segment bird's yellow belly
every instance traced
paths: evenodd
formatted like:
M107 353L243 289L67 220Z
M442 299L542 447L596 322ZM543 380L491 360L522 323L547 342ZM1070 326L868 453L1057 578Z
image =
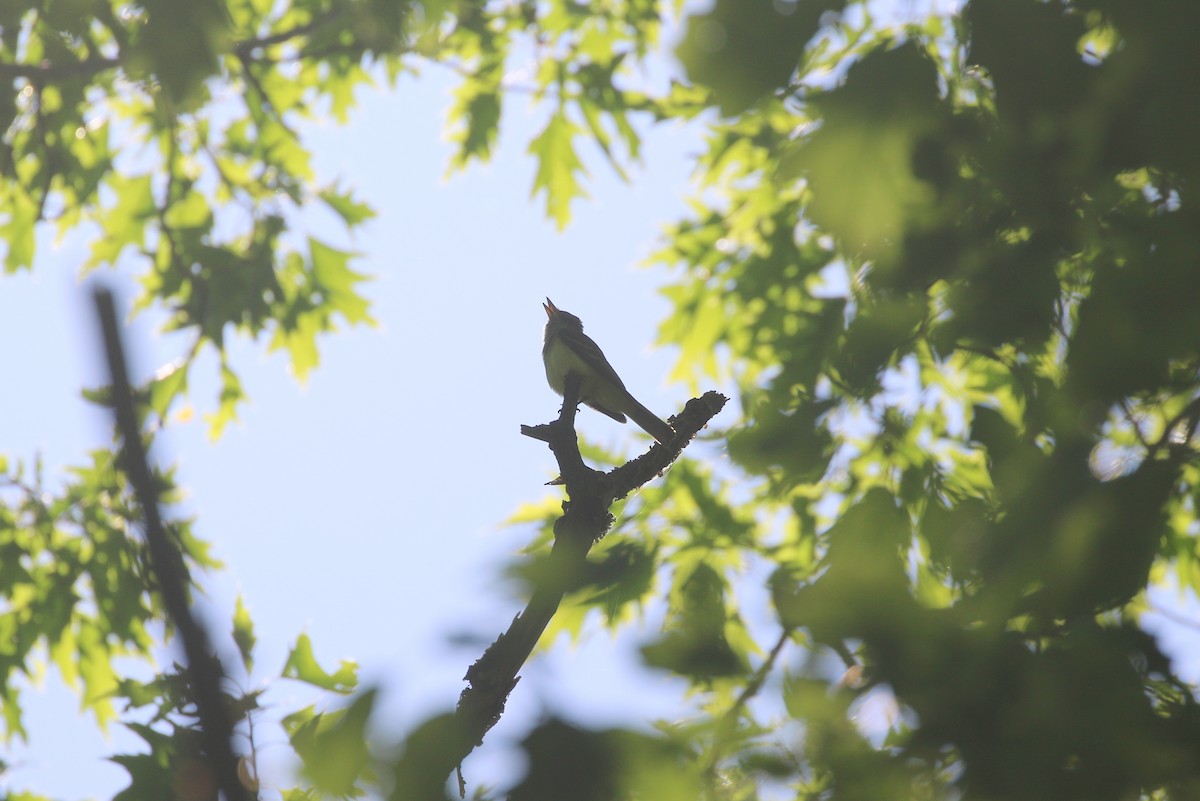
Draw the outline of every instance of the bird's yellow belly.
M544 358L548 383L557 394L564 395L566 375L570 372L577 372L582 379L581 390L581 400L586 403L604 406L614 411L618 410L623 406L622 399L614 393L615 388L609 382L602 379L568 346L560 341L554 340L545 352Z

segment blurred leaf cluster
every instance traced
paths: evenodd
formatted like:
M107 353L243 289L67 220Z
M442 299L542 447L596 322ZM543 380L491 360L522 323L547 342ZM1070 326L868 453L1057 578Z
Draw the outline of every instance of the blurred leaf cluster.
M701 186L693 214L673 227L654 262L679 268L660 341L680 346L677 375L691 383L732 380L741 391L745 418L727 434L743 497L724 508L775 523L769 587L779 627L804 647L850 659L858 680L815 692L807 682L830 674L779 667L787 715L769 718L739 711L739 721L783 753L790 785L835 798L1193 798L1200 789L1200 760L1189 745L1200 732L1196 694L1139 624L1151 586L1173 584L1197 593L1197 423L1200 419L1200 321L1190 304L1200 288L1200 221L1188 192L1200 176L1195 150L1185 146L1197 121L1200 58L1182 45L1179 25L1200 21L1191 8L1168 20L1123 3L972 0L961 14L885 25L872 3L718 3L689 19L680 57L720 110L698 165ZM855 724L856 700L883 695L894 707L886 736ZM750 54L784 29L800 32L777 45L780 67ZM744 775L744 744L716 767L726 777ZM800 722L799 747L776 739L788 717Z
M1200 708L1195 690L1141 624L1155 586L1200 592L1196 429L1200 418L1199 218L1187 193L1200 176L1193 148L1200 60L1181 41L1179 24L1200 21L1191 9L1167 20L1120 3L974 0L961 12L896 22L881 4L718 2L688 17L678 53L694 90L706 91L707 150L699 155L692 213L669 229L651 263L676 270L659 342L678 349L675 377L694 387L731 382L741 394L743 419L721 432L732 465L683 463L627 506L617 532L592 553L596 575L560 615L559 630L578 636L590 614L615 629L665 604L663 632L642 648L645 664L686 678L698 698L698 723L664 728L666 741L685 748L710 797L933 798L1195 798L1200 790ZM864 710L888 708L884 722L865 723Z
M1190 193L1200 180L1200 53L1193 45L1200 7L1096 0L972 0L962 9L897 18L895 6L857 0L717 0L701 9L649 0L409 0L141 0L44 0L0 7L0 231L6 272L33 267L37 226L92 239L89 268L119 264L140 282L139 308L158 308L191 344L141 389L148 437L168 421L200 351L219 354L221 392L208 419L215 437L246 399L226 339L238 334L286 351L299 378L318 365L318 338L340 326L373 323L350 248L304 235L302 215L315 208L336 215L349 234L374 214L351 190L317 181L301 133L312 118L348 119L359 87L437 62L462 76L448 118L456 170L492 156L507 96L532 95L546 122L529 144L533 194L560 227L585 193L590 155L632 181L645 125L684 121L705 127L690 215L670 225L652 262L673 271L660 339L679 353L673 377L694 387L720 382L740 394L742 418L709 436L729 459L685 460L625 505L547 635L581 636L590 617L616 630L661 614L663 629L641 645L646 666L682 677L696 700L692 719L595 732L552 718L525 735L526 775L506 793L515 798L1192 799L1200 796L1200 711L1196 691L1142 624L1155 586L1200 592L1197 431L1200 421L1200 222ZM116 757L132 776L123 798L211 797L181 676L174 668L142 682L117 669L119 656L146 658L169 633L147 573L130 496L110 452L93 453L54 491L36 466L0 458L0 703L5 737L23 736L20 690L43 649L101 726L119 718L145 741L144 752ZM302 636L279 675L352 700L288 712L282 722L299 767L299 786L282 797L443 797L447 778L430 768L456 736L450 716L433 717L391 746L371 736L372 690L360 691L352 664L327 672ZM654 91L641 68L663 56L659 33L670 15L682 22L681 79ZM514 575L535 583L557 507L540 502L513 518L543 528ZM243 777L252 788L257 691L231 691L229 701L250 744ZM172 527L193 571L216 567L185 519ZM239 603L232 634L247 673L253 668L254 624ZM517 85L512 64L535 65ZM159 476L169 503L175 477Z

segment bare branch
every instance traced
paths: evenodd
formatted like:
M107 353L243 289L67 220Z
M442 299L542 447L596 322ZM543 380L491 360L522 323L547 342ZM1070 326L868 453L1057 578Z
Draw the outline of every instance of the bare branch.
M467 671L465 678L470 684L461 694L456 712L460 750L446 755L445 773L462 762L500 718L509 695L519 680L518 674L570 588L575 585L584 568L588 551L607 531L614 521L609 509L613 503L662 473L702 428L722 409L728 398L713 391L690 401L679 415L672 418L676 436L671 442L654 444L646 454L604 474L584 465L573 424L579 401L579 377L574 373L567 375L563 407L557 421L539 426L522 426L522 434L548 443L558 462L569 500L563 503L564 514L554 523L555 539L548 562L525 610L515 617L511 625Z

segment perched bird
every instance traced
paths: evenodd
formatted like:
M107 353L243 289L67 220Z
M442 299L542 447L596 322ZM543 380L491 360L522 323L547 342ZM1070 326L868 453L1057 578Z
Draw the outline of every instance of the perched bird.
M583 333L583 324L577 316L559 309L547 298L543 306L548 316L544 334L543 357L548 381L552 389L559 394L563 395L568 372L575 372L581 377L581 399L583 403L621 423L626 422L626 416L661 443L667 443L676 433L669 425L640 403L631 395L596 343Z

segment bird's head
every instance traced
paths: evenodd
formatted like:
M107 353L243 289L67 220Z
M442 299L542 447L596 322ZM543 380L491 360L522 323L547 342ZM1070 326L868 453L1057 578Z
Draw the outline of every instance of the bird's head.
M543 307L548 317L547 328L559 328L572 329L578 331L582 331L583 327L580 318L566 311L557 308L548 297L543 305Z

